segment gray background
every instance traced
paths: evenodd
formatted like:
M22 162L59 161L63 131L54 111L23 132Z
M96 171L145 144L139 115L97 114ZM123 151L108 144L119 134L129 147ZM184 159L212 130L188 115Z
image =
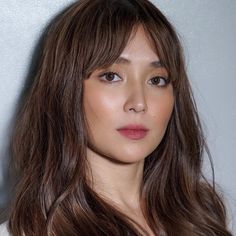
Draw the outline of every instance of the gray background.
M236 38L236 0L231 0L158 0L153 1L167 16L179 32L185 50L187 69L194 92L208 142L214 162L216 181L222 189L229 212L229 224L236 234L236 155L236 108ZM5 205L9 196L9 179L6 169L8 158L9 134L12 126L11 122L18 102L31 66L32 57L39 39L47 23L62 9L73 1L63 0L50 1L46 0L26 0L22 1L14 0L1 0L0 7L0 207ZM205 161L204 170L209 177L209 162Z

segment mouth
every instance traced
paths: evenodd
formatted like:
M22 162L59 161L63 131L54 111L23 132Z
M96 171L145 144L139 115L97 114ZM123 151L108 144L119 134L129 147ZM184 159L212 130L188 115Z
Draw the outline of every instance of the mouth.
M141 125L129 125L118 129L117 130L121 135L127 138L134 140L139 140L144 138L147 134L149 130L145 127Z

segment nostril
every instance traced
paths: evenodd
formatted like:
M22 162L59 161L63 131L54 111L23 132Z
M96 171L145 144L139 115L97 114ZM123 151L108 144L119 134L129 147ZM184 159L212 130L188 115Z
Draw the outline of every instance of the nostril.
M146 107L144 106L136 106L138 107L133 107L128 109L129 111L133 111L137 113L140 112L145 112L146 111Z

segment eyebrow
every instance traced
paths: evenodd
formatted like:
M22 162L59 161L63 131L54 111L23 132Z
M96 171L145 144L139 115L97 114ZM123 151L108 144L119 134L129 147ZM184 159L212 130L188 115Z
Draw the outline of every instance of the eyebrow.
M119 57L115 62L115 64L130 64L131 62L131 61L123 57ZM154 61L150 63L150 66L156 68L162 68L164 67L162 63L158 60L159 61Z

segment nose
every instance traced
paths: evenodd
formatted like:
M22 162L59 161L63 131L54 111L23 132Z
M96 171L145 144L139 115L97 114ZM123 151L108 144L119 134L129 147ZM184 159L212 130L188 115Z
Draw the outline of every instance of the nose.
M134 85L129 88L127 88L128 90L127 95L128 93L127 98L124 105L124 111L127 112L131 112L140 113L140 112L144 113L146 112L148 108L146 98L145 92L142 86L141 85L135 86Z

